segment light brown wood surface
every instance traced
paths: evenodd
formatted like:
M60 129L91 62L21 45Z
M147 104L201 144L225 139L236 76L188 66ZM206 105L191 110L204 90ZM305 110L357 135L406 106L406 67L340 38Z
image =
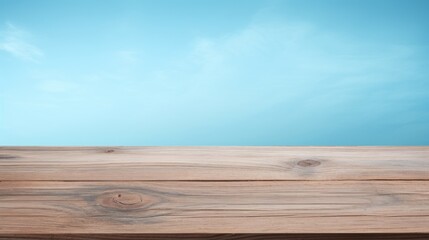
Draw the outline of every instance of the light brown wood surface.
M0 147L0 180L71 180L86 181L105 180L109 181L116 180L256 180L388 180L429 180L429 147Z
M174 239L187 240L429 240L429 234L413 233L401 234L395 233L377 233L373 234L369 233L347 234L308 234L302 233L304 234L64 234L60 235L56 234L18 234L0 235L0 240L82 240L170 240Z
M269 240L429 240L429 235L424 233L347 233L343 234L339 233L313 234L302 233L298 234L294 233L282 234L64 234L60 235L56 234L12 234L0 235L0 240L54 240L123 240L170 240L174 239L189 240Z
M113 240L123 234L206 234L217 239L218 234L239 234L252 238L250 234L343 234L350 233L429 234L429 147L110 147L0 147L0 238L33 239L56 236L71 234L87 239L84 234L99 234L93 239L102 239L111 234ZM240 235L220 235L219 239L241 239ZM304 239L313 239L308 236L300 235ZM422 235L416 235L416 239L422 239Z

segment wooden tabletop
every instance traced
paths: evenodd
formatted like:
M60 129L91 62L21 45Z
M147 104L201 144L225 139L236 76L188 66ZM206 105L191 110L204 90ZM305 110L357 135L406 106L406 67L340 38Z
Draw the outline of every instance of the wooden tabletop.
M104 239L102 234L121 235L145 234L150 237L159 234L179 234L200 240L201 234L219 235L219 239L237 239L230 236L257 236L261 234L289 234L291 240L297 234L307 234L308 240L314 234L361 234L419 234L415 239L428 239L429 229L429 147L0 147L0 238L17 239L38 239L73 234L94 239Z

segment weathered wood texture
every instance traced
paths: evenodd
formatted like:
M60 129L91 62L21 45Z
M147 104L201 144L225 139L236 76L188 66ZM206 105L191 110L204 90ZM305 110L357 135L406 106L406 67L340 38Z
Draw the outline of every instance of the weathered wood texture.
M429 240L429 234L388 234L383 234L70 234L56 235L52 234L38 235L27 235L23 234L13 235L0 235L1 240L52 240L169 240L173 239L188 240Z
M429 232L429 195L427 183L415 181L341 182L284 181L246 182L152 182L148 183L136 182L27 182L0 182L0 232L5 233L29 232L34 233L292 233L315 232L321 233L374 232Z
M95 180L247 180L368 180L377 179L386 180L390 179L405 180L429 180L429 147L109 147L0 147L0 180L78 180L82 181Z
M60 147L0 147L0 239L167 239L171 236L194 239L329 239L375 239L415 239L429 239L429 147L111 147ZM348 233L381 233L369 235L340 235Z

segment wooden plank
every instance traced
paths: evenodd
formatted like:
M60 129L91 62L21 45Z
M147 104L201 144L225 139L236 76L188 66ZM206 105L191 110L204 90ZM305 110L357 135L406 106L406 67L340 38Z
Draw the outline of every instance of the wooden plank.
M19 180L74 180L78 181L131 180L369 180L373 179L384 180L429 180L429 147L0 147L0 181Z
M425 240L429 239L429 234L389 234L386 233L382 234L81 234L47 235L27 235L23 234L13 235L8 235L0 236L0 239L9 240L44 240L48 239L63 240L170 240L174 239L187 240L359 240L407 240Z
M426 181L242 181L212 182L208 181L120 182L79 182L8 181L0 183L0 234L90 234L173 233L259 233L417 233L429 233L429 186Z

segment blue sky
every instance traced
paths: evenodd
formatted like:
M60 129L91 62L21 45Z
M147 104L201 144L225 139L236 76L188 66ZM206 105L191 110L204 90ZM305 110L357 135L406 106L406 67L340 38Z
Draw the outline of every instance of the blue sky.
M429 1L365 0L310 0L289 1L207 0L95 1L64 0L46 1L0 0L0 145L429 145Z

